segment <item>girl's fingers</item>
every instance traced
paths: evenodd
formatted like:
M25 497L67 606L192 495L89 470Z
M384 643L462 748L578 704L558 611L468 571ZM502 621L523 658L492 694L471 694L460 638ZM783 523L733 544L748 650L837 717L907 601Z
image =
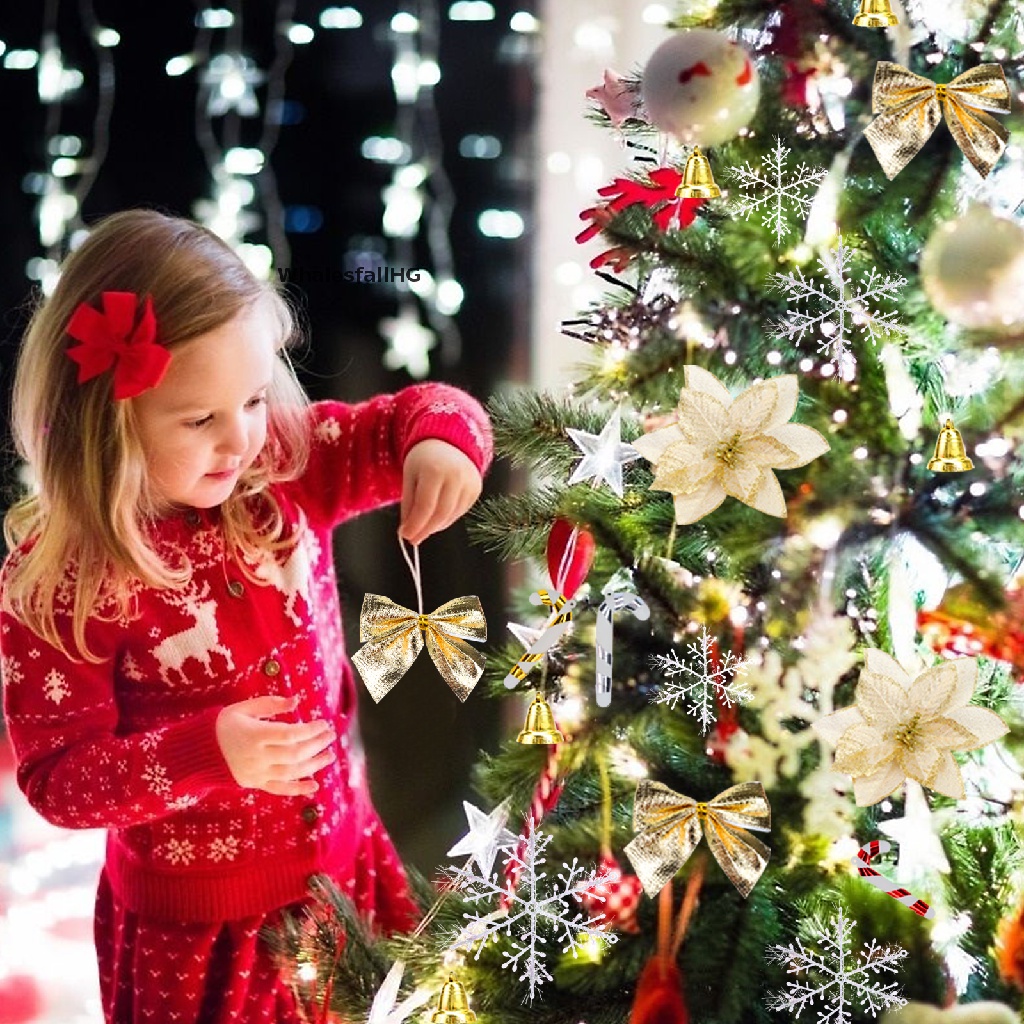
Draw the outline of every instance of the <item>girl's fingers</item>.
M462 513L462 490L456 486L449 486L442 490L430 521L425 526L425 536L440 532L446 528Z
M408 516L403 516L400 533L403 537L414 544L420 543L424 536L425 527L432 517L442 488L443 481L437 477L425 478L421 476L417 478Z
M288 750L282 749L273 752L281 764L295 764L303 762L325 750L332 749L336 738L333 729L316 735L312 738L293 744Z
M333 734L333 726L325 720L318 719L299 723L261 723L260 729L263 746L270 747L294 745Z

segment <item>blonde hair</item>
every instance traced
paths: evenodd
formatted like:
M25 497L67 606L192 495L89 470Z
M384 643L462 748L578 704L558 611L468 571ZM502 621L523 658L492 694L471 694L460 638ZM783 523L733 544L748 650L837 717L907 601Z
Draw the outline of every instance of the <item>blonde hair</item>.
M99 307L102 291L128 291L152 297L160 344L170 349L217 328L257 302L265 302L281 326L268 402L267 443L251 466L242 474L231 497L220 506L227 550L257 560L261 552L288 549L296 539L283 536L286 523L267 485L299 477L308 459L307 399L287 354L300 337L291 309L273 284L259 281L225 242L199 224L138 208L109 216L96 224L83 244L65 260L55 292L36 308L19 352L12 394L12 433L17 453L26 463L33 484L4 516L4 537L10 550L29 540L5 566L1 604L41 637L71 657L58 629L55 604L73 594L72 645L87 661L100 661L86 646L86 620L121 621L134 617L133 598L140 582L159 589L183 587L191 575L191 565L168 565L150 541L146 525L163 511L149 481L132 399L113 400L110 371L78 385L76 364L66 354L68 321L80 302ZM240 570L255 583L259 581L240 560Z

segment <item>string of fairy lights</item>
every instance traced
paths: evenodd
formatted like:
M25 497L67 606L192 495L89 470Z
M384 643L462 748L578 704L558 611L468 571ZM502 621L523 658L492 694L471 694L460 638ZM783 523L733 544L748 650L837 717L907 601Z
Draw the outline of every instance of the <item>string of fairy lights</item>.
M466 294L456 270L450 232L456 197L448 174L435 91L442 74L438 56L443 13L437 0L406 0L387 23L395 113L393 133L363 139L360 152L368 161L391 166L390 180L382 189L381 235L376 238L356 239L345 254L345 268L388 266L396 311L379 322L386 366L420 379L430 372L432 350L447 367L459 361L462 343L456 320ZM296 0L278 0L273 21L273 58L264 68L251 55L242 0L230 0L223 6L196 5L194 47L165 61L165 73L172 78L193 76L196 90L194 131L209 172L209 191L193 203L192 215L231 244L254 273L264 278L289 270L288 212L281 199L271 159L282 125L290 122L284 82L296 48L308 45L320 33L360 29L365 16L354 6L323 7L315 25L295 21ZM60 132L63 101L87 85L83 70L67 66L58 35L59 0L45 0L39 49L0 49L4 69L37 71L38 97L46 115L43 131L46 167L25 176L24 189L38 197L35 213L40 252L27 263L26 273L48 295L56 284L60 260L87 235L81 208L106 158L115 92L113 49L122 41L116 29L98 23L91 0L78 0L79 17L96 60L95 109L91 143L80 135ZM515 240L526 230L522 213L513 209L486 208L477 212L476 229L486 238ZM539 22L530 12L516 10L508 20L510 43L502 47L514 59L532 59ZM503 155L503 142L493 134L469 134L458 141L460 158L494 161ZM456 0L446 6L449 23L495 20L495 6L486 0ZM303 221L319 224L323 217L315 208L301 207Z

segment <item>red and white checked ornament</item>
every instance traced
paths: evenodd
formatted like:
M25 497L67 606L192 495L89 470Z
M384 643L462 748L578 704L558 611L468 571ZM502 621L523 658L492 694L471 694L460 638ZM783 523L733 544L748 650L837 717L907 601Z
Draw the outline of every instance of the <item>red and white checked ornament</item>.
M641 931L635 917L643 890L641 881L636 875L624 875L619 863L609 851L602 855L598 871L598 882L580 896L580 902L591 917L604 916L597 926L605 930L618 930L625 933L637 934Z
M870 884L882 890L926 919L933 919L935 912L928 903L915 897L910 891L893 882L875 869L869 866L870 862L877 854L888 852L892 847L886 840L875 840L862 845L858 851L851 859L851 864L860 876Z

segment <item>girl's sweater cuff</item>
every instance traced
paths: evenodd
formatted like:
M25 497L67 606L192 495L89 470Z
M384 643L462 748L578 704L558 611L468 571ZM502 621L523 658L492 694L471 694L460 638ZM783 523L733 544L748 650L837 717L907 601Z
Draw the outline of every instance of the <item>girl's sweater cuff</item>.
M473 462L481 476L485 475L491 460L490 445L473 419L458 414L446 413L424 415L417 423L407 437L401 456L403 462L410 449L416 444L426 439L437 439L453 445L466 454Z
M191 795L200 795L210 788L221 786L238 787L220 748L216 734L216 723L222 706L209 708L177 726L173 726L168 729L158 755L163 761L173 788L179 786Z

